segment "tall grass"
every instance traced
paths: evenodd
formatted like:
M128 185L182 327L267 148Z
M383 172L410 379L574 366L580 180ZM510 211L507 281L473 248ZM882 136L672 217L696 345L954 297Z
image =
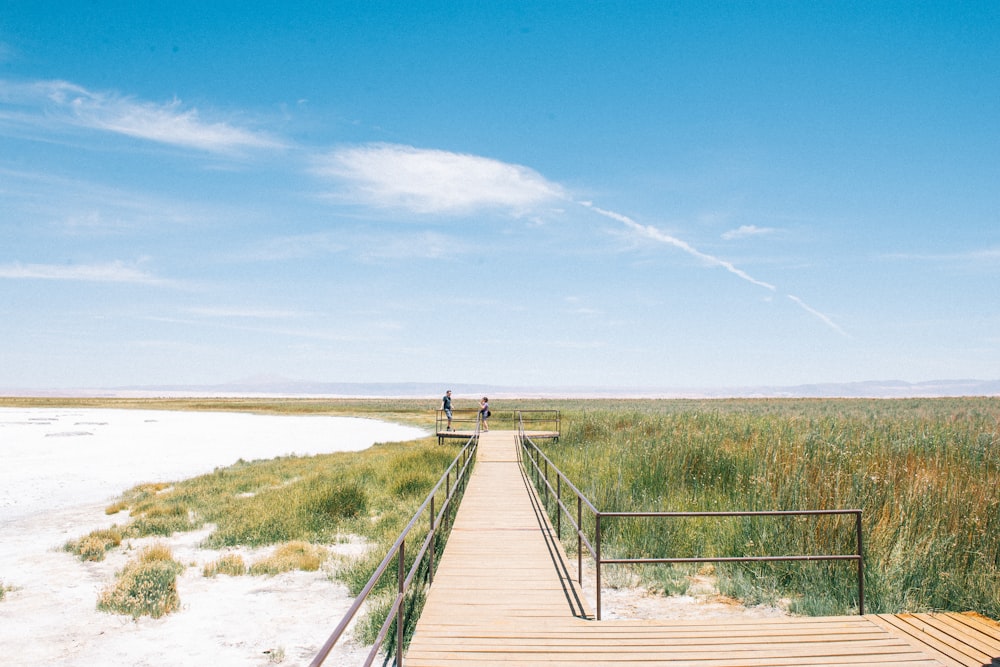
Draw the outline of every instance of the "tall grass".
M861 508L866 544L866 611L975 610L996 618L1000 611L1000 399L943 399L902 401L766 401L640 402L627 409L587 409L564 414L562 438L544 449L601 511L693 511ZM607 520L603 525L606 554L627 557L730 556L853 552L853 527L848 519ZM719 568L721 590L755 602L791 597L793 610L804 613L847 613L856 609L852 569L846 564L803 563Z

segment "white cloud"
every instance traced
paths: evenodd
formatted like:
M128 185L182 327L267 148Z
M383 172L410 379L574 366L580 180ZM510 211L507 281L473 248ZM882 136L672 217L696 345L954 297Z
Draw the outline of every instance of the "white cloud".
M505 209L518 215L566 197L562 187L548 180L530 168L479 156L393 144L368 144L338 149L317 160L315 170L317 174L345 183L349 189L346 197L380 207L401 208L420 213L456 214L491 208Z
M203 120L196 109L184 109L179 99L163 104L142 101L108 92L94 92L66 81L40 81L24 84L0 80L0 120L14 121L55 130L70 127L84 128L124 135L160 143L219 153L248 149L281 148L284 143L263 133L241 128L226 122Z
M101 264L67 265L27 264L17 263L0 265L0 279L27 279L87 282L138 283L145 284L166 284L168 281L156 277L135 267L119 261Z
M722 234L721 237L724 240L733 240L742 238L773 234L776 230L773 228L764 228L753 225L742 225L736 229L730 230Z

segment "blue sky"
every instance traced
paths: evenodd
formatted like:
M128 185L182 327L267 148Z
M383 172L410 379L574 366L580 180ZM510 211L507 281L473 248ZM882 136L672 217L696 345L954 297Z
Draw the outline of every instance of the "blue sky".
M4 2L0 10L0 387L46 388L218 383L259 375L332 382L414 382L626 387L724 387L874 380L997 379L1000 373L1000 5L994 2L254 2Z

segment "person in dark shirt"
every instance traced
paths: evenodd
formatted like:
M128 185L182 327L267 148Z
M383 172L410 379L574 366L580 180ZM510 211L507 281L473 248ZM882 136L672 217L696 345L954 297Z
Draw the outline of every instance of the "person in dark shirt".
M451 403L452 391L448 389L442 399L442 408L447 418L447 424L446 431L452 431L452 405Z
M483 431L489 431L488 423L488 419L491 414L489 407L489 403L488 398L484 396L480 404L480 410L479 412Z

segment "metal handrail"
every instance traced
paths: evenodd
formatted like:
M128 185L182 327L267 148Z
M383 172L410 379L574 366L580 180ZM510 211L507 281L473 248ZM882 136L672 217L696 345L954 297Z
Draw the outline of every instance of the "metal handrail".
M446 533L450 528L447 518L452 509L453 500L459 491L464 489L478 446L478 426L475 434L468 440L393 544L386 555L344 616L310 663L310 667L319 667L326 659L382 576L388 569L393 557L397 557L397 593L369 654L363 664L367 667L373 663L394 621L397 629L395 641L396 651L396 667L402 667L405 622L403 604L407 593L421 566L425 557L428 553L428 583L433 583L434 563L434 551L439 527L444 524ZM407 537L428 508L430 517L429 529L409 572L405 572L405 549ZM445 498L439 511L435 514L435 497L443 484L445 489ZM451 476L455 473L453 487Z
M526 459L531 462L531 468L536 486L543 484L546 508L551 492L560 511L556 511L557 535L561 540L561 519L564 512L577 535L578 581L582 587L582 559L583 547L587 548L594 562L596 594L596 619L601 621L601 566L605 564L657 564L676 563L814 561L856 561L857 570L859 614L864 616L864 576L862 517L860 509L752 511L690 512L601 512L538 447L525 433L523 425L519 420L518 429L518 460L524 468ZM728 557L664 558L602 558L601 522L603 518L637 518L641 517L660 518L746 516L817 516L822 515L850 515L854 516L856 551L851 554L838 554ZM595 520L594 540L590 541L583 528L582 510L585 505ZM567 486L576 498L576 518L563 501L562 485ZM555 474L556 487L549 480L550 468Z
M456 408L451 412L453 413L452 426L454 431L463 430L456 425L465 424L469 425L466 431L474 430L474 426L478 420L478 410L474 408ZM446 432L447 424L447 417L444 409L436 409L435 426L436 433L442 433Z

